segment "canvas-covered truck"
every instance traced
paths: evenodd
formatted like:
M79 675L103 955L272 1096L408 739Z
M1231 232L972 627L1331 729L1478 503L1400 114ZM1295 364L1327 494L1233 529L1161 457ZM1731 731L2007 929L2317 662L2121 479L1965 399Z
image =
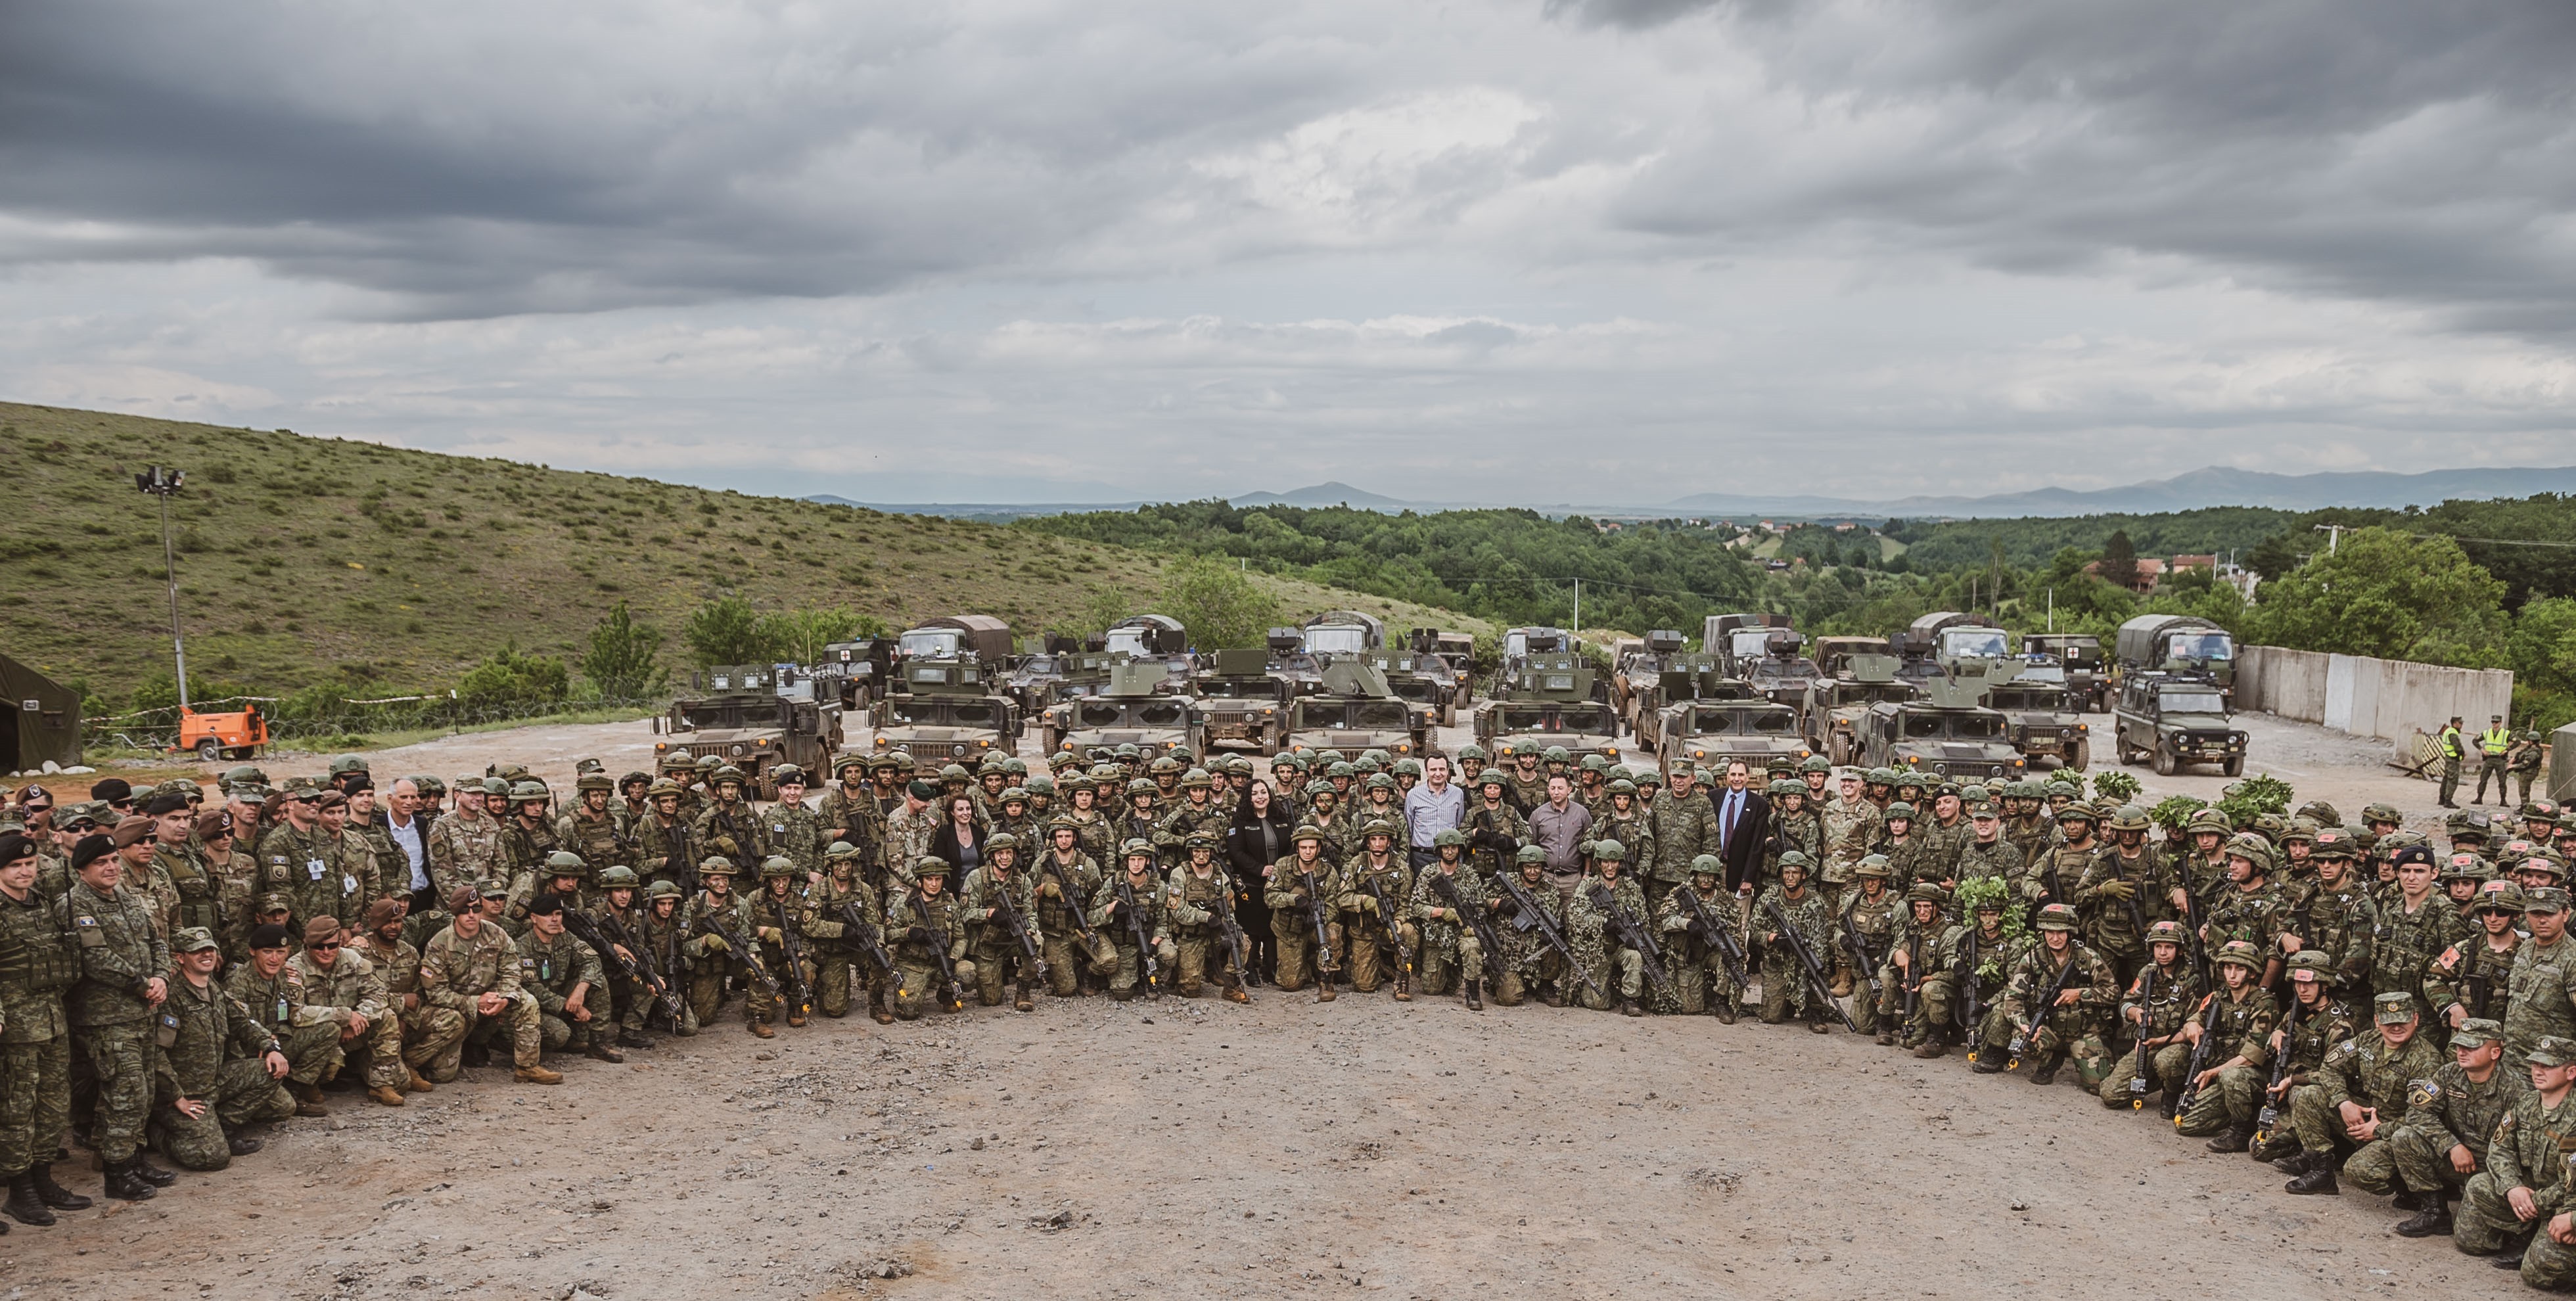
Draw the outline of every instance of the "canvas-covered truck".
M2100 637L2089 634L2033 633L2022 637L2024 657L2044 656L2057 662L2064 670L2066 687L2070 698L2080 712L2104 712L2109 699L2109 668Z
M2209 620L2187 615L2139 615L2123 623L2117 632L2115 651L2122 675L2154 673L2201 678L2216 685L2224 696L2232 696L2236 646L2230 633Z

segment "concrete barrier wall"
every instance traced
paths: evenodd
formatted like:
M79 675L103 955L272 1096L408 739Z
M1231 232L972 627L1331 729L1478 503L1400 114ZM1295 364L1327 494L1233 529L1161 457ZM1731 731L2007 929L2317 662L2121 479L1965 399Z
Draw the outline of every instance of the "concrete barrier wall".
M2460 716L2471 734L2482 728L2491 715L2510 713L2512 674L2504 670L2476 670L2265 646L2240 648L2236 690L2237 707L2315 723L2354 735L2404 742L2418 732L2435 733L2450 716Z

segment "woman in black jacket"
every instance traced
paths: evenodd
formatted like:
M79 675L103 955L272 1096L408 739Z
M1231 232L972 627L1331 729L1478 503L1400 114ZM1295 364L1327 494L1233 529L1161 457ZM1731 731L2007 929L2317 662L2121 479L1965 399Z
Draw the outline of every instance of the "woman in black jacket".
M1269 781L1255 781L1236 805L1224 844L1226 864L1233 879L1237 919L1249 940L1253 956L1250 966L1260 980L1274 979L1276 959L1270 925L1271 913L1264 896L1269 867L1294 849L1290 836L1295 828L1286 802L1277 797Z
M961 885L969 872L982 863L987 830L977 821L975 804L970 796L960 794L948 798L950 817L932 835L928 852L943 859L953 869L952 890Z

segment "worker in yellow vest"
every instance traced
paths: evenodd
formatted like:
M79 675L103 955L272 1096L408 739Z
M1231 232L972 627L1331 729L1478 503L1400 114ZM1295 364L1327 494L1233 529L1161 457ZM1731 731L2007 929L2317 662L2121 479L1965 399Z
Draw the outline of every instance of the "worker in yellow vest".
M2495 780L2499 806L2505 805L2508 797L2506 757L2513 740L2502 715L2491 717L2490 726L2481 733L2477 743L2481 759L2479 782L2472 804L2482 804L2490 774Z
M2456 792L2461 780L2464 743L2461 718L2453 715L2438 734L2442 763L2439 804L2441 808L2454 809L2461 807L2456 803Z

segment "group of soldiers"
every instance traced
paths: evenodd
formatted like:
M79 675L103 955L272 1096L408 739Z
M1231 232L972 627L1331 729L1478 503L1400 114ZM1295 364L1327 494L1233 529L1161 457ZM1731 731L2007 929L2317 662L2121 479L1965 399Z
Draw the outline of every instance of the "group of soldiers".
M2450 1232L2462 1249L2517 1260L2532 1283L2576 1282L2576 1195L2562 1151L2576 1148L2576 964L2560 960L2576 824L2547 802L2451 814L2437 842L2379 803L2351 823L2320 802L2239 826L2214 807L2171 829L2074 779L1957 784L1909 770L1640 771L1551 750L1499 768L1462 746L1454 824L1420 837L1406 812L1425 767L1376 753L1279 757L1264 778L1247 758L1135 750L930 768L900 752L838 756L829 775L776 766L756 775L681 754L619 780L585 760L568 801L524 770L377 783L358 756L274 787L254 768L137 791L111 778L64 806L40 786L16 793L0 837L0 1211L31 1225L86 1203L49 1176L67 1129L100 1158L109 1197L145 1198L174 1178L149 1158L207 1170L258 1147L259 1125L327 1110L325 1089L352 1088L389 1107L507 1049L515 1080L553 1085L549 1052L607 1059L712 1025L736 995L753 1036L864 1006L879 1023L1047 997L1251 996L1254 988L1519 1003L1847 1028L1929 1059L1963 1048L1975 1072L2073 1078L2112 1109L2158 1108L2185 1134L2280 1165L2294 1193L2395 1193L2410 1236ZM1750 789L1768 801L1763 841L1730 872L1715 810ZM1532 824L1578 803L1586 815L1571 861Z

